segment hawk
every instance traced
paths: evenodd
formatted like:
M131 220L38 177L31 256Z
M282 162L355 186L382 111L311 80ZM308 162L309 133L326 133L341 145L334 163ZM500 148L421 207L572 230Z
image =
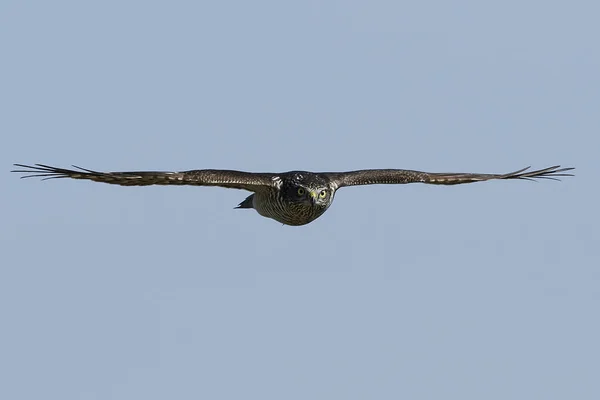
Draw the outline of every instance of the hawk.
M29 165L13 164L20 168L10 172L27 174L21 178L38 177L45 179L63 178L82 179L125 186L172 185L215 186L246 190L252 193L235 208L249 209L253 208L262 216L273 219L287 225L298 226L308 224L322 215L332 203L337 190L344 187L362 185L420 183L442 185L454 185L500 179L506 180L511 179L527 180L542 179L558 180L557 177L574 176L566 172L574 169L555 166L533 171L528 167L513 172L500 174L462 173L432 173L413 170L393 169L371 169L342 172L320 172L292 171L280 173L257 173L229 170L204 169L175 172L143 171L121 172L100 172L75 166L71 169L58 168L42 164Z

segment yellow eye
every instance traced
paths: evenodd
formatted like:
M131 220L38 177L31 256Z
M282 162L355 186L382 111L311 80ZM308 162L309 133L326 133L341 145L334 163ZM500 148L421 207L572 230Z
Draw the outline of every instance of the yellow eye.
M299 196L303 196L306 192L305 193L305 189L300 187L299 189L298 187L297 193Z
M322 190L319 194L320 199L321 198L325 198L327 194L327 191L326 190Z

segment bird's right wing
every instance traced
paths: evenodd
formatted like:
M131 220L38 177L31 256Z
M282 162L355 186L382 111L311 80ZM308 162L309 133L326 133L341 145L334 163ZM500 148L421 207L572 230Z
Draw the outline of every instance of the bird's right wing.
M29 165L13 164L23 169L12 170L12 172L28 174L21 178L38 177L45 179L66 178L91 180L97 182L127 186L172 185L219 186L219 187L241 189L255 191L276 186L279 178L276 174L264 173L253 173L230 170L219 170L211 169L176 172L144 171L120 172L100 172L74 166L75 169L64 169L41 164Z

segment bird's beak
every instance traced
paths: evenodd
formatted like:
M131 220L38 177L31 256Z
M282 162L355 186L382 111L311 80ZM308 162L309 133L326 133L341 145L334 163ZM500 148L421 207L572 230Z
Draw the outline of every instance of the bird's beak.
M317 197L318 196L316 192L315 191L311 191L310 190L309 195L313 204L316 203Z

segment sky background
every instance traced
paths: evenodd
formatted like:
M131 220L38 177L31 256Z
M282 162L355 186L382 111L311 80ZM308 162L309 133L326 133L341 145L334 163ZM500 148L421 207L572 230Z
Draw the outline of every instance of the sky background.
M382 1L102 1L3 1L0 6L0 158L2 162L0 208L0 398L9 399L592 399L600 399L600 256L598 162L600 119L600 4L594 1L414 2ZM576 176L559 182L500 181L450 187L421 185L353 187L340 190L330 211L310 225L288 228L253 211L233 209L248 193L217 188L175 187L128 188L81 181L18 180L11 163L43 163L66 167L72 164L99 170L174 170L220 168L267 172L403 168L443 172L506 172L530 165L540 168L557 164L576 167Z

